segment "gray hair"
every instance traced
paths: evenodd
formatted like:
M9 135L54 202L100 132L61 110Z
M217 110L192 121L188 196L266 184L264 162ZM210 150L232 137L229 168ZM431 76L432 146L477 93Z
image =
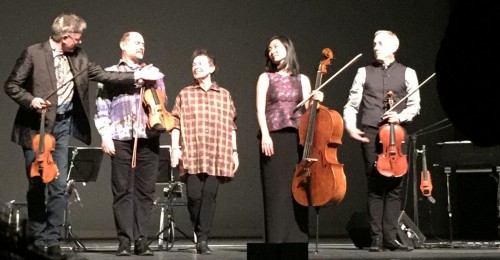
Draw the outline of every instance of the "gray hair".
M52 37L55 41L59 41L64 35L72 33L82 33L84 29L86 29L87 25L86 21L82 18L72 13L62 13L54 19L52 26Z
M399 49L399 44L400 44L399 40L397 36L394 32L387 30L379 30L375 32L374 37L375 37L380 34L385 34L389 36L390 36L391 39L396 51Z

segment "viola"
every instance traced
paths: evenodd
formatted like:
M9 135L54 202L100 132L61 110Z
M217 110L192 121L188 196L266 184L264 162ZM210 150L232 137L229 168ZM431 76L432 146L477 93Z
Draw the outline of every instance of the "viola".
M380 141L383 146L382 152L378 156L376 164L377 169L383 176L390 177L400 177L407 173L408 165L407 156L402 152L401 145L405 139L405 131L401 125L393 123L388 123L381 126L378 133ZM393 92L389 91L387 94L387 101L389 108L394 105Z
M154 81L146 81L145 83L143 97L142 95L142 100L145 110L148 115L148 127L158 132L163 132L172 130L174 126L174 118L165 108L165 94L161 90L154 87Z
M318 207L330 202L335 205L339 203L343 200L346 190L346 181L343 169L343 165L338 162L337 157L337 148L341 143L342 136L344 127L342 118L338 112L331 110L314 100L309 108L302 116L299 123L299 135L300 143L304 148L302 159L296 166L292 184L292 191L294 199L301 205ZM326 69L333 58L333 52L326 47L322 52L324 58L320 63L317 73L315 87L316 90L321 84L322 75L326 73Z
M59 173L58 168L54 161L52 157L52 153L55 149L55 138L50 134L45 132L45 124L46 108L42 108L41 113L40 132L33 137L32 142L32 150L36 153L36 157L31 166L30 173L31 178L40 176L44 183L48 183L52 181L58 177Z
M423 145L422 152L422 166L421 179L420 188L422 193L424 197L432 198L432 192L433 188L432 184L431 175L427 168L426 155L425 145Z

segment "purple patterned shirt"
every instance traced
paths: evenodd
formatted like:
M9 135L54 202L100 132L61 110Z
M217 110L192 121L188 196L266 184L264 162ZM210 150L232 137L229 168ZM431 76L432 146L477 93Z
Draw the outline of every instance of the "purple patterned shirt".
M146 131L149 116L145 113L140 96L140 89L134 85L129 87L121 86L105 85L98 83L98 93L96 101L96 113L94 119L95 125L99 133L103 137L112 137L112 139L121 141L132 140L137 132L139 138L148 138ZM118 64L105 69L111 71L129 72L140 69L139 65L133 64L131 65L121 60ZM165 91L164 79L156 80L155 86L161 90ZM167 100L163 101L166 107Z
M276 131L288 127L298 128L299 121L303 111L300 109L295 110L296 105L303 100L302 87L300 76L295 76L285 75L278 73L272 73L268 72L267 74L269 78L269 86L267 91L265 116L266 114L266 120L269 131Z

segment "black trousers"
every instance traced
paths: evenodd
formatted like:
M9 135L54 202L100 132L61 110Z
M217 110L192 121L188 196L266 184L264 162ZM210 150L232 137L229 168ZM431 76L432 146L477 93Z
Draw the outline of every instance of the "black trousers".
M137 240L141 237L147 237L147 230L151 215L154 197L159 164L159 138L154 138L150 139L138 139L136 168L132 169L131 164L134 140L122 141L114 140L116 153L112 158L112 170L111 179L113 198L113 210L116 230L119 240L123 239L132 241Z
M401 210L401 194L403 177L385 177L378 172L375 164L379 155L382 151L382 146L379 142L378 134L379 128L365 127L363 130L371 142L361 144L365 167L365 171L367 178L367 193L368 220L372 239L378 237L383 243L390 243L397 239L398 218ZM402 151L406 151L406 146L402 144Z
M207 241L212 225L215 214L216 206L216 198L218 189L220 182L219 178L215 176L211 176L205 173L200 173L198 174L187 174L186 180L188 203L188 210L190 214L190 219L198 241Z

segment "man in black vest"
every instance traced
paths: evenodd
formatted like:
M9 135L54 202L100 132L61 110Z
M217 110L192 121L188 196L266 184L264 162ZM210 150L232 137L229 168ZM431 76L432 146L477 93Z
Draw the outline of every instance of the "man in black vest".
M361 142L362 151L367 179L368 203L368 218L372 242L370 252L380 252L385 248L391 250L412 250L397 241L397 223L401 205L401 191L402 177L382 175L377 169L376 164L377 159L383 148L378 135L380 127L386 123L403 124L411 121L420 111L420 95L418 91L418 80L415 70L398 63L395 58L395 54L399 46L399 39L392 31L380 30L375 33L373 44L374 54L376 61L368 66L359 68L353 82L347 103L344 107L343 115L346 130L350 137ZM388 107L387 100L388 92L392 92L395 104L409 93L413 93L406 100L386 113ZM358 112L360 112L360 129L357 125ZM405 151L404 145L400 151Z

